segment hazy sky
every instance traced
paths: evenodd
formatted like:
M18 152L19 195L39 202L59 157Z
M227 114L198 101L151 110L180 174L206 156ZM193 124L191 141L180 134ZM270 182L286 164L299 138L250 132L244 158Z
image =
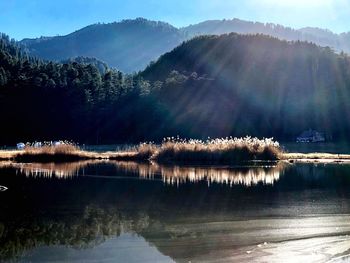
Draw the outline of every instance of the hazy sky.
M165 21L179 27L210 19L237 18L255 21L277 23L295 28L307 26L326 28L338 33L350 30L350 0L0 0L0 31L5 33L18 40L27 37L34 37L66 34L90 24L98 22L108 22L119 21L126 18L144 17L149 19Z

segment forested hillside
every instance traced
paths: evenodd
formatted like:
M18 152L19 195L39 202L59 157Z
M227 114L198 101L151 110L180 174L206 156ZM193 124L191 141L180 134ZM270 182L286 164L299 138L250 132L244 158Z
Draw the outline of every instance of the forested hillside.
M296 42L292 43L261 35L250 36L233 34L228 35L199 37L185 43L164 55L154 64L148 67L142 74L144 78L152 81L161 80L171 84L170 87L162 89L162 98L167 101L168 108L178 117L191 124L192 130L196 133L208 133L212 132L216 135L224 135L229 134L240 135L249 134L261 136L274 136L280 138L292 138L304 129L312 128L332 134L336 137L345 136L350 132L350 121L349 116L350 106L348 102L350 93L350 58L343 54L337 55L328 48L321 48L313 44L302 42Z
M1 131L0 144L7 144L22 141L69 139L79 142L101 143L106 142L122 142L158 138L157 131L158 126L171 126L163 124L164 118L160 114L165 113L150 94L152 87L137 76L125 75L118 71L107 70L103 73L92 64L72 62L62 63L46 62L29 57L21 51L14 41L10 42L7 36L1 34L0 41L0 95Z
M95 66L102 74L106 73L110 69L108 65L106 63L95 58L90 57L86 57L78 56L80 57L75 57L65 60L59 62L64 64L67 63L72 63L76 62L82 64L91 64Z
M94 64L87 64L88 59L81 59L81 63L68 61L64 63L45 62L28 56L13 42L3 35L0 41L0 103L2 130L1 144L22 141L68 139L88 143L137 142L147 140L159 141L166 136L174 136L206 138L208 136L240 136L245 135L273 137L280 139L292 139L305 129L312 128L331 134L337 139L346 138L350 131L350 106L348 102L350 83L350 58L343 54L336 54L328 48L321 48L315 45L302 42L288 42L265 36L229 34L230 35L199 37L184 43L170 52L163 55L160 59L138 75L127 75L112 69L98 70Z

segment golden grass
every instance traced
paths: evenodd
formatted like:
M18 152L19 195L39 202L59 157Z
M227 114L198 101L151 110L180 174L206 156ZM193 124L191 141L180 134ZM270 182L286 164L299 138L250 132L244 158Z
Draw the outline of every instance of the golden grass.
M42 147L37 148L33 147L27 147L23 150L0 151L0 160L12 160L22 162L65 162L69 161L90 160L108 160L106 159L115 160L121 160L128 161L126 160L143 161L148 160L155 150L156 146L149 144L140 144L135 151L115 152L109 152L99 153L91 151L84 151L80 149L76 146L72 144L63 144L55 146L51 145L46 145Z
M27 147L21 152L14 156L15 161L40 161L44 162L57 161L74 161L94 158L95 155L91 152L82 151L74 145L68 144L62 144L64 145L53 146L49 146L49 145L38 148L32 147Z
M38 148L32 147L28 147L24 150L0 150L0 160L12 160L22 162L61 162L85 160L108 160L131 161L147 161L151 160L159 163L200 164L208 165L213 164L233 164L248 161L271 161L282 160L304 162L350 162L350 155L344 154L314 153L305 154L301 153L284 153L279 146L279 144L271 139L260 139L248 137L243 138L235 138L213 139L205 141L197 140L181 140L177 138L168 138L164 140L162 144L158 145L147 143L141 144L132 151L114 152L113 151L101 153L80 150L78 147L72 144L65 144L54 146L48 145Z
M106 157L108 154L108 159L114 160L127 161L148 161L155 153L158 149L158 146L148 143L141 143L136 149L136 151L132 152L111 152L105 153Z
M213 139L205 141L197 140L182 140L171 138L169 138L162 143L151 157L151 159L161 163L178 163L215 164L230 164L248 161L261 160L278 160L282 152L279 144L271 139L262 139L247 137L243 138L233 138Z

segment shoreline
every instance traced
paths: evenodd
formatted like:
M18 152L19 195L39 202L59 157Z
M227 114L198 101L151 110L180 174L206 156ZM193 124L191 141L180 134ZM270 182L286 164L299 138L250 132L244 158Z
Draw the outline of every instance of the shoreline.
M70 162L87 160L126 161L149 161L149 159L139 155L138 151L130 152L112 152L110 151L101 153L97 152L80 150L67 154L37 154L25 155L25 150L0 150L0 161L27 162L58 162ZM247 162L274 161L272 162L284 161L292 163L350 163L350 154L315 153L282 153L277 160L246 160L243 162ZM226 163L214 163L202 162L198 161L196 165L219 164L228 164ZM172 161L168 164L183 164L183 162Z

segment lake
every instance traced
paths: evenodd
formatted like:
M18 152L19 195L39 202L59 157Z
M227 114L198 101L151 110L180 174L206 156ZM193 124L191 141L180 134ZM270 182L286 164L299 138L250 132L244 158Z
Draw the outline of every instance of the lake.
M9 188L0 192L0 262L199 262L350 262L350 164L305 164L267 163L239 166L192 167L184 166L163 166L155 164L126 162L85 161L74 163L45 164L0 162L0 185Z

